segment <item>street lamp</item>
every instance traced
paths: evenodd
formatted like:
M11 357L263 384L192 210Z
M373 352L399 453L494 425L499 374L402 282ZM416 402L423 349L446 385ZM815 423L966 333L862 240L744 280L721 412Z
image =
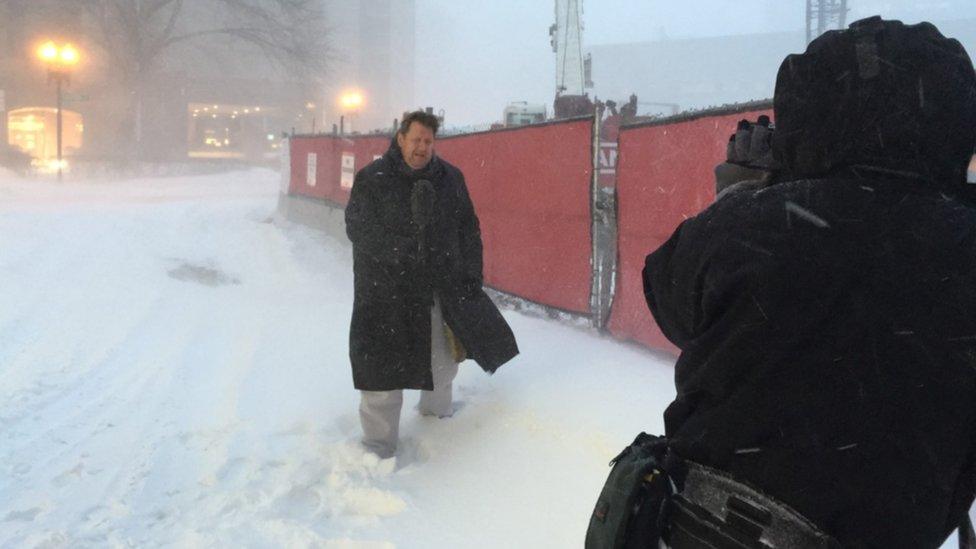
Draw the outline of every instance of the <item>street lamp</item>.
M61 181L63 165L62 154L62 83L70 83L70 72L79 61L80 56L78 50L69 43L58 46L54 41L47 41L38 48L38 56L48 68L48 81L54 80L56 84L57 102L56 118L57 122L57 156L58 180Z
M350 116L350 130L352 130L352 116L357 113L364 103L364 97L359 91L347 91L340 96L339 101L344 113L348 113Z

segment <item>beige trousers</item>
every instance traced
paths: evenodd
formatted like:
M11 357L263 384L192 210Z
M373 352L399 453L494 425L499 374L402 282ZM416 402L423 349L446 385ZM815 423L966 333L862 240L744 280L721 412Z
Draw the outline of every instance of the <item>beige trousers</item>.
M403 390L391 391L361 391L360 416L363 432L362 442L366 449L383 458L392 457L396 452L399 429L399 423L403 400ZM421 414L442 417L450 417L453 413L452 390L453 381L458 371L458 365L455 361L447 339L439 300L435 297L434 304L431 309L431 364L434 387L432 391L422 391L418 409Z

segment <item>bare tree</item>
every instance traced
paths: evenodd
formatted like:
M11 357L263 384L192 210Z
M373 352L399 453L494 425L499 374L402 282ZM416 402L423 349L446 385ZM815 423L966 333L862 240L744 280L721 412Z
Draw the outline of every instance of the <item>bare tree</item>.
M152 85L163 66L179 66L181 59L171 53L188 45L222 44L258 52L268 64L288 78L312 87L325 75L329 57L325 15L321 0L176 0L62 0L61 5L73 4L80 9L89 28L90 37L103 51L108 64L117 72L123 88L128 90L132 99L129 111L133 142L137 150L141 148L142 134L143 103L146 87Z
M117 66L128 74L138 74L153 70L173 46L189 41L220 37L257 46L269 60L288 70L303 74L322 74L328 49L325 37L325 19L320 0L193 0L192 5L182 0L69 0L80 4L97 30L95 39Z

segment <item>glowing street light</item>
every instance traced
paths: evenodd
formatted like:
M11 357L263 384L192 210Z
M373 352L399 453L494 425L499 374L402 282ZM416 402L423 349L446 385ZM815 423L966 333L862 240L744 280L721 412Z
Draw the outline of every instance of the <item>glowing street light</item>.
M77 64L79 60L79 52L70 44L66 44L60 49L59 56L59 60L62 65L68 66L72 66Z
M352 118L361 108L365 101L363 95L359 91L351 90L343 93L339 98L339 102L343 112L349 115L350 123L350 131L352 128ZM344 121L345 115L340 118L340 134L344 133Z
M62 83L70 83L70 72L80 61L79 51L69 43L59 46L53 41L48 40L37 49L37 55L48 69L48 81L54 80L56 84L57 100L56 118L57 122L57 153L58 181L62 179L63 164L62 155Z
M346 110L355 110L362 106L364 100L362 95L358 92L347 92L340 97L340 103Z
M41 46L38 50L39 57L46 63L53 63L59 58L58 49L54 42L48 41Z

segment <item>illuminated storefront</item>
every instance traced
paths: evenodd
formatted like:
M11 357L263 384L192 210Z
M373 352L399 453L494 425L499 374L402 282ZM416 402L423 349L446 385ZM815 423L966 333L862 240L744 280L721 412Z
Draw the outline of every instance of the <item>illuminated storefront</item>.
M280 146L279 138L272 129L280 126L275 116L277 109L252 105L238 105L189 103L188 108L188 157L195 158L251 159L273 155Z
M10 111L7 116L7 139L9 145L30 155L35 161L35 165L42 167L57 160L57 112L55 108L41 107L26 107ZM84 130L83 117L77 112L62 109L62 147L64 156L72 156L82 147Z

